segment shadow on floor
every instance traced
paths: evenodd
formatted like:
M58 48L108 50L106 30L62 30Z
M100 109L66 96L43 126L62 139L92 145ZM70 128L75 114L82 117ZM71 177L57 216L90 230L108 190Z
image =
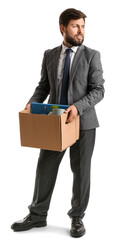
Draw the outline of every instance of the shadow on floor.
M40 233L45 232L45 234L50 234L48 233L52 234L50 233L61 235L65 235L63 236L67 235L65 236L69 235L69 229L61 226L47 225L46 227L38 228L33 228L27 231L15 232L20 234L23 235L21 234L26 234L30 232L30 234L40 232Z

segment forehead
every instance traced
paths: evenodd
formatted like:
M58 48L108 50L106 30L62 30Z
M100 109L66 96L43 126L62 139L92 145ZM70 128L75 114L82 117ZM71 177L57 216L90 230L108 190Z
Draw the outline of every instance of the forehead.
M76 19L70 20L68 25L74 25L75 24L80 25L84 25L85 23L83 18L79 19L75 20Z

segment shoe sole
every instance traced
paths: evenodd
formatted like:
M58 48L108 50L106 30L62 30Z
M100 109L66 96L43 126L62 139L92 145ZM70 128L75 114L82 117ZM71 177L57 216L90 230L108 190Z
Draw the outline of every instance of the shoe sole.
M18 227L12 228L12 225L11 228L12 229L16 232L21 231L25 231L29 230L33 228L37 228L46 227L47 225L47 223L43 223L39 222L40 223L34 224L28 227L25 227L21 228L23 227Z
M73 233L75 232L70 231L71 236L74 237L79 238L77 237L82 237L86 232L86 230L82 231L84 232L78 233L79 232Z

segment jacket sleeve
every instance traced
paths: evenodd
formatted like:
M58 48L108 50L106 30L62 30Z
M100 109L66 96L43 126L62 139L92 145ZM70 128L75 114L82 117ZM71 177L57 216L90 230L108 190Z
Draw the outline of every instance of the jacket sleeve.
M48 77L46 65L46 51L45 51L42 64L41 73L41 78L39 83L34 92L32 96L28 102L29 103L36 102L40 102L40 103L44 102L44 101L47 97L50 91L50 87Z
M96 51L91 60L89 68L88 77L87 95L86 95L83 97L78 101L74 103L73 103L76 107L77 108L80 115L82 115L93 107L99 102L103 99L104 95L104 87L103 85L105 81L104 80L102 75L103 73L102 67L100 59L100 53Z

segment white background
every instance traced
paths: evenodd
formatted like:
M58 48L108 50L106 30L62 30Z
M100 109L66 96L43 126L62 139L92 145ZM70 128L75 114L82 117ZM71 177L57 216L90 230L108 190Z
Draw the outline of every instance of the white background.
M28 207L32 200L36 168L39 151L38 149L25 148L20 146L19 123L18 112L22 110L33 93L39 81L43 53L46 49L55 47L61 44L62 37L59 31L58 19L61 12L67 8L73 7L82 11L87 15L86 24L86 28L85 45L100 51L104 74L106 92L104 100L96 106L97 112L101 127L97 129L97 135L95 148L92 160L91 183L91 191L89 203L84 221L87 233L83 238L88 240L113 239L117 239L116 227L117 199L116 188L117 176L116 151L117 133L116 128L117 116L116 112L117 78L117 63L116 59L117 53L116 11L115 1L98 0L98 1L91 0L73 1L69 0L65 1L45 0L41 1L33 0L2 0L0 3L0 98L0 134L1 144L0 179L0 235L3 235L1 239L17 240L22 238L22 240L39 239L69 239L70 220L67 213L71 206L70 204L72 192L72 175L69 162L69 149L66 153L60 166L56 184L52 198L48 218L48 227L41 229L34 229L25 232L15 233L10 229L10 225L15 221L24 218L28 213Z

